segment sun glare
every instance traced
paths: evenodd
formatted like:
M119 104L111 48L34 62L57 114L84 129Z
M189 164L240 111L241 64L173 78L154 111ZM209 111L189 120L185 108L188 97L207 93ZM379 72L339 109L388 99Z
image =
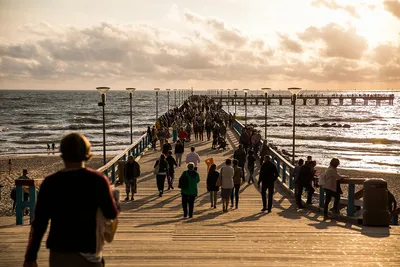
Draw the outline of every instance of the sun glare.
M368 9L361 9L357 11L359 12L360 18L356 19L353 23L355 26L358 34L366 39L370 48L377 46L380 43L384 43L390 40L390 36L393 29L387 19L387 15L381 10L376 10L372 11Z

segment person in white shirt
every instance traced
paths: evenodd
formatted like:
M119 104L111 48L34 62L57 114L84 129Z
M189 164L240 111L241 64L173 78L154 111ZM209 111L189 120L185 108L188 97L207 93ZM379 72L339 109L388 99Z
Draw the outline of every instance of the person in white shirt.
M188 163L193 162L195 165L194 170L197 171L197 164L200 163L200 159L199 155L195 152L195 147L191 147L191 152L187 154L186 159L186 163Z
M337 171L337 167L339 166L340 162L337 158L333 158L330 163L330 166L320 178L319 183L324 189L326 193L324 207L324 220L331 219L328 215L328 206L333 196L335 199L333 208L334 212L338 213L338 207L340 199L340 195L339 190L340 186L338 183L339 179L340 180L344 178L338 174Z

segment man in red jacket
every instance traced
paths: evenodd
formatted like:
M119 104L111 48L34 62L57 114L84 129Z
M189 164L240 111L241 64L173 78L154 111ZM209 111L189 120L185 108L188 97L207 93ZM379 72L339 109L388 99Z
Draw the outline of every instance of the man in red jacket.
M180 133L179 131L178 137L184 147L184 145L185 141L188 136L188 133L183 129L185 128L181 128Z
M105 265L102 255L96 252L96 215L99 208L106 219L115 219L119 212L111 190L108 178L99 172L85 167L85 162L91 158L91 145L84 135L73 133L63 137L60 146L61 156L64 162L65 168L45 178L40 188L34 213L28 245L25 257L24 267L37 266L36 260L42 239L47 229L48 224L51 219L50 230L46 244L47 248L50 249L50 266L86 266L101 267Z

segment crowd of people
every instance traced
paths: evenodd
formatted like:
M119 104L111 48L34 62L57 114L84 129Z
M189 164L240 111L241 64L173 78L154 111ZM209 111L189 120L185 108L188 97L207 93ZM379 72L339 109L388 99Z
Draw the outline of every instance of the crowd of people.
M91 144L82 134L73 133L64 137L60 145L61 156L64 162L65 168L45 178L39 191L26 253L24 266L37 266L36 261L40 243L51 220L51 230L46 244L50 251L50 266L105 266L102 251L105 242L111 242L116 231L117 217L120 211L119 191L112 191L108 178L99 172L85 167L85 162L91 158ZM191 133L194 132L194 139L200 142L204 140L204 129L207 133L207 141L213 139L221 147L221 138L226 142L227 127L232 125L230 116L223 112L221 106L204 97L193 97L179 107L161 116L155 126L147 131L155 151L158 140L161 153L154 165L154 173L159 197L163 197L165 181L167 180L168 190L174 190L175 169L186 162L186 169L179 174L178 186L180 190L183 214L184 218L193 218L195 201L199 191L198 186L201 178L197 168L201 159L193 145L182 164L182 157L187 143L192 141ZM240 188L243 183L255 183L255 168L258 157L261 160L257 186L261 192L262 206L261 211L270 213L273 207L274 186L279 175L279 171L268 154L269 148L265 141L261 148L261 137L258 131L246 127L240 137L240 145L233 153L232 158L228 158L217 168L218 163L210 164L206 179L206 187L210 197L210 207L216 210L219 190L221 195L222 212L229 212L229 208L238 210L240 199ZM332 198L335 198L333 210L337 212L341 191L339 181L344 178L336 172L341 161L335 158L331 160L329 168L319 178L319 184L315 183L315 161L308 157L306 163L301 158L291 174L295 185L296 202L299 208L303 208L301 196L305 187L307 194L307 204L311 204L315 186L323 186L327 195L324 205L324 219L329 219L328 208ZM138 190L137 181L141 174L141 167L133 156L129 156L124 168L124 177L126 193L125 201L133 201ZM393 212L398 211L396 202L393 197L389 206ZM80 185L75 187L64 187L67 178L69 183ZM169 127L172 127L172 143L170 140ZM27 171L24 171L22 179L27 179Z

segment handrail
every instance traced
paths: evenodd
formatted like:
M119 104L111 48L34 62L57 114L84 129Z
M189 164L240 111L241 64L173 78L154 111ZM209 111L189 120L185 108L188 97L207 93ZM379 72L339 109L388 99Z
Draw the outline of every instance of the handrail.
M135 158L143 154L143 152L147 149L151 142L150 137L145 132L141 137L122 152L116 156L104 165L96 170L101 172L109 178L111 184L115 184L118 170L118 162L122 161L126 161L127 156L131 155ZM170 111L166 111L164 115L168 113ZM182 108L181 104L178 108ZM159 117L161 118L163 116L163 115Z
M278 170L280 182L289 190L294 194L295 190L294 189L293 178L291 174L294 168L294 166L273 148L269 147L269 153L272 159L272 161L276 166ZM347 216L351 217L355 216L355 201L357 195L362 195L362 190L356 193L355 190L355 185L362 185L366 179L362 178L345 178L340 181L341 184L348 184L347 193L347 199L341 199L345 202L347 202ZM325 198L324 189L319 185L319 192L315 192L319 199L318 207L323 210ZM240 137L242 130L245 126L237 120L235 119L233 123L233 129ZM361 206L363 202L359 202ZM263 142L263 140L260 141Z

